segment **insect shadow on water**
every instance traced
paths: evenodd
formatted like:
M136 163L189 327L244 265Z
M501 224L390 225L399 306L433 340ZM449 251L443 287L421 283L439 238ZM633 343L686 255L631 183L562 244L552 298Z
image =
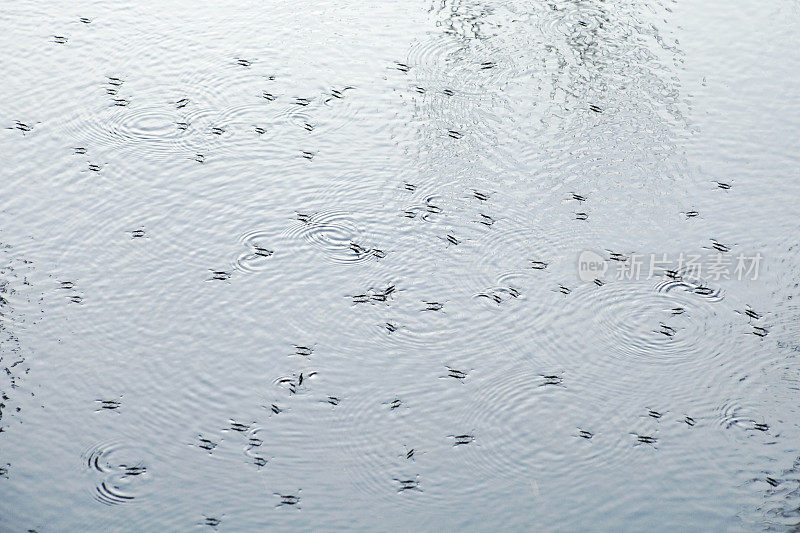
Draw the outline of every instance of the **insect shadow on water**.
M434 312L442 311L445 303L434 301L422 301L426 305L421 311L436 311Z
M14 125L8 127L5 129L15 129L23 133L23 137L27 133L32 131L34 129L34 125L29 123L25 123L15 119ZM37 122L34 124L38 124L41 122Z
M393 411L403 406L404 404L402 400L398 398L396 398L390 402L383 404L388 405L390 411Z
M556 386L566 388L566 387L563 383L563 376L556 374L541 374L542 381L539 385L539 387L550 386Z
M292 377L282 377L277 382L279 385L288 389L290 394L296 394L307 380L317 374L316 370L306 373L302 372Z
M114 410L118 410L122 404L120 400L105 400L99 399L94 402L99 406L95 409L96 412Z
M648 408L646 417L647 416L654 419L661 419L664 413L651 409Z
M757 312L748 305L743 311L736 310L737 313L747 316L749 320L759 320L764 316Z
M462 243L463 241L459 239L452 233L448 233L443 237L438 237L445 242L448 247L452 245L452 246L456 246Z
M467 445L473 443L475 439L474 435L469 434L451 435L446 436L453 439L453 448L461 445Z
M396 332L401 326L395 323L389 322L385 322L385 323L378 325L381 327L386 330L389 334Z
M197 441L196 446L209 452L209 455L217 447L219 443L211 440L203 436L202 434L197 434Z
M353 90L356 88L352 86L347 86L341 89L332 88L330 92L330 97L323 102L327 104L327 103L336 99L343 99L345 96L345 92L349 90Z
M277 404L273 403L268 406L261 406L269 410L274 414L279 414L284 411Z
M631 435L635 436L636 440L633 446L649 445L656 449L657 440L659 440L654 436L650 435L646 435L635 433L631 433Z
M479 219L472 221L485 226L490 227L496 222L496 219L489 215L482 213L478 214Z
M280 502L275 506L278 507L290 506L300 508L299 504L301 500L300 493L302 489L298 489L298 494L285 493L272 493L276 496L280 498Z
M392 478L399 486L397 493L408 491L424 492L419 486L420 483L418 479L406 479Z
M572 192L568 194L570 195L568 199L575 200L579 202L580 203L587 201L587 197L581 194L580 194Z
M663 323L660 323L660 330L653 330L654 333L658 333L670 338L674 337L677 332L676 329Z
M492 193L482 191L472 188L474 189L470 189L471 195L470 193L467 197L476 199L482 202L489 201Z
M444 376L438 376L442 379L447 378L452 378L457 380L461 382L465 381L468 376L468 372L456 369L446 365L445 367L448 373Z
M401 456L408 460L413 461L415 461L416 448L409 448L407 445L403 444L405 451Z
M302 345L298 345L294 344L294 353L291 355L296 355L300 356L307 357L313 354L316 344L310 346Z
M553 289L552 288L553 292L557 292L562 294L566 296L567 295L569 295L572 291L573 290L564 285L559 285L558 289Z
M232 274L231 272L211 269L208 270L211 272L211 277L207 278L206 281L228 281Z
M207 526L216 529L221 523L223 518L214 517L216 516L203 515L203 520L197 524ZM226 516L223 513L222 517Z
M578 432L575 436L582 439L589 440L593 438L594 437L594 433L590 431L579 428L577 428Z

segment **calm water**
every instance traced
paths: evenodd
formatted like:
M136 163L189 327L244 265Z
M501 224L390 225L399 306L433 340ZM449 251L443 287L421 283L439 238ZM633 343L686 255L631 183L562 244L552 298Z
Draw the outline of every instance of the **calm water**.
M796 0L723 2L651 1L345 1L203 3L153 1L67 4L0 1L0 531L356 530L360 531L797 530L800 524L800 207L800 5ZM703 270L689 266L695 253Z

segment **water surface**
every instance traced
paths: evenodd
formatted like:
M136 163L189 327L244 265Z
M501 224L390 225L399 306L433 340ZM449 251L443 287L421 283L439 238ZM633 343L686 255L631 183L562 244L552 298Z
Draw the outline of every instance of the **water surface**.
M795 203L800 193L800 5L794 0L773 3L552 1L258 2L219 3L93 2L60 6L26 0L2 4L0 72L0 399L0 527L3 531L328 530L791 530L800 526L800 303L800 211ZM578 267L584 251L608 269L595 277ZM757 270L735 274L742 258L760 257ZM701 255L701 275L675 260Z

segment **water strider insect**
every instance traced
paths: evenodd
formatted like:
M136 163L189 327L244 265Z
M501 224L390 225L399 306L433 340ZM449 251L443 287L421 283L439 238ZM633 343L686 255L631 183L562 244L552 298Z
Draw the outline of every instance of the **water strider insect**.
M468 376L467 372L455 369L448 366L449 367L445 367L448 369L448 376L445 377L450 377L455 379L464 380Z
M472 189L473 194L474 198L475 198L481 201L487 201L490 199L490 195L487 193L479 191L475 189Z
M419 480L409 479L402 480L394 477L394 481L398 483L400 487L397 492L402 492L408 490L413 490L421 492L423 491L419 487Z
M292 506L297 505L300 501L299 495L285 494L278 493L274 493L276 496L280 497L281 501L278 506L288 505Z
M452 245L456 245L461 244L462 241L457 238L452 234L447 234L444 238L448 243Z
M642 444L654 444L658 441L655 437L646 435L634 434L635 435L637 439L637 443Z
M668 337L673 337L677 332L674 328L663 323L660 323L661 330L657 330L654 332L659 333L660 333Z
M561 385L563 381L563 377L555 374L549 375L542 375L543 382L539 385L542 386L556 385Z
M466 434L462 434L460 435L448 435L449 438L453 438L454 442L453 446L465 445L472 443L475 439L474 435Z
M431 301L425 301L426 308L423 310L430 311L440 311L443 307L444 304L439 302Z
M293 345L295 349L295 355L305 356L309 356L312 355L313 351L313 347L304 346L300 345Z
M744 314L750 318L755 319L757 320L762 318L762 315L758 314L756 311L749 307L747 307L744 312Z
M250 429L250 425L240 423L233 420L231 420L230 423L230 429L234 431L241 432L246 432Z
M726 245L717 241L711 238L713 250L714 249L723 253L729 252L731 248L729 245Z
M223 281L228 280L231 276L231 272L209 269L209 270L211 273L211 277L206 281L216 280Z
M477 214L480 218L481 219L474 221L476 222L483 225L488 226L492 226L496 221L497 220L488 215L481 213Z

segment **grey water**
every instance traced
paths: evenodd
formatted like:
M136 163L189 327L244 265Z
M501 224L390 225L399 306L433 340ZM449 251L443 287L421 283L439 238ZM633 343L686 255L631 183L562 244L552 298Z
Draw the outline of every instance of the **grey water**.
M0 531L675 531L798 531L800 521L800 2L488 0L157 2L4 2L0 13Z

